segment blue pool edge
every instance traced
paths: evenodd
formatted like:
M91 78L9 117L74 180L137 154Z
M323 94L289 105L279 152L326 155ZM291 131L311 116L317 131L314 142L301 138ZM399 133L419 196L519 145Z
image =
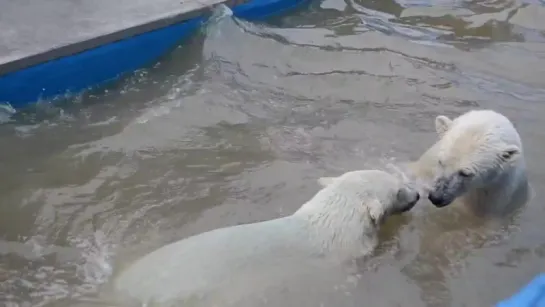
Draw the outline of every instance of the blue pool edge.
M15 109L21 109L42 100L51 100L57 97L64 97L80 93L87 89L103 85L152 64L195 33L208 18L208 14L201 14L200 16L154 30L109 43L71 55L62 57L8 73L0 76L0 104L8 105ZM309 0L253 0L246 3L237 5L231 8L235 17L252 21L261 20L287 12L309 2Z

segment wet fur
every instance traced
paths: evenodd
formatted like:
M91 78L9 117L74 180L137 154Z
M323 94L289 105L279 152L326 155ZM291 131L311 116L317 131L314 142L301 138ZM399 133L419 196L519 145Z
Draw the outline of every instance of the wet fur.
M235 300L246 293L265 288L274 283L280 283L292 273L322 261L337 263L364 256L372 252L377 244L377 232L380 225L389 215L398 214L410 210L418 200L418 193L394 176L380 171L369 170L349 172L337 177L325 177L318 180L324 188L292 215L267 221L212 230L165 246L145 256L130 266L114 280L114 286L117 291L144 301L155 299L161 302L199 301L219 296L223 300Z
M510 121L499 113L489 110L481 110L467 112L452 121L444 116L438 116L436 120L436 130L440 139L434 144L415 162L408 164L408 169L412 176L423 182L432 196L438 195L445 198L445 204L435 205L441 207L456 202L460 202L466 205L470 210L479 215L496 214L505 214L510 212L526 202L529 190L522 144L518 133ZM460 175L460 171L467 172L474 177L468 178Z

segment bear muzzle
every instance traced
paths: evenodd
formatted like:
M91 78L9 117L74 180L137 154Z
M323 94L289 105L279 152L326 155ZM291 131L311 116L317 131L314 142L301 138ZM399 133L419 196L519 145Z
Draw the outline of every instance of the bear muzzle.
M413 201L406 203L408 204L399 210L399 213L404 213L410 211L416 204L420 199L420 194L418 193L415 194L415 199Z
M444 193L442 193L435 191L433 191L429 193L428 198L432 204L438 208L441 208L446 206L452 203L453 199L452 197L445 197Z

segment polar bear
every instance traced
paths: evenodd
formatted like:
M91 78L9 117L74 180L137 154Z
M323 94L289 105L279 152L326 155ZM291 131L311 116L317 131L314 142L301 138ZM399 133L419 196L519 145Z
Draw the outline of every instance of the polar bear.
M503 115L492 110L472 110L452 120L443 115L437 116L435 120L436 131L440 139L426 151L416 162L412 163L409 167L414 175L428 185L429 189L428 199L437 207L445 207L457 199L468 206L476 214L498 213L502 214L513 209L513 205L518 204L526 200L528 189L525 163L521 138L511 121Z
M337 177L322 177L318 181L322 188L314 197L304 204L292 215L267 221L245 224L213 230L172 243L150 253L131 264L113 280L113 291L141 302L153 302L165 306L176 305L182 302L208 301L221 302L222 307L235 303L249 293L255 294L256 289L266 288L273 283L280 283L291 275L304 274L302 267L307 273L312 267L319 268L321 261L340 264L371 253L377 244L377 232L380 225L388 216L408 211L419 201L420 195L410 184L387 172L376 170L360 170L345 173Z

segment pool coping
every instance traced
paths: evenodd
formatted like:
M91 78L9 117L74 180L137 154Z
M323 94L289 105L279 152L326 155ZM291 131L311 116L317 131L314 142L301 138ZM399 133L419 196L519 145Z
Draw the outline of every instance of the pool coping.
M145 23L139 23L115 31L99 33L95 36L88 39L79 40L50 49L46 49L41 52L36 52L15 57L15 59L2 61L0 57L0 76L44 62L75 54L107 44L117 41L129 38L133 36L163 28L171 25L189 20L200 16L204 13L209 13L212 8L219 4L224 4L231 8L252 1L250 0L192 0L178 11L164 16L156 16Z
M30 105L67 100L82 93L108 84L131 74L140 69L151 67L164 56L195 34L210 17L215 7L221 4L225 5L233 10L233 17L254 21L258 21L282 14L312 1L313 0L183 0L188 2L183 8L175 9L178 0L156 0L166 5L153 7L145 0L118 0L122 1L141 1L134 7L125 8L122 4L111 8L96 5L108 0L96 0L97 2L69 2L72 0L52 0L68 6L59 10L48 3L32 2L36 7L23 9L16 13L21 8L8 0L0 0L0 5L7 3L4 11L0 11L1 25L11 25L0 39L0 106L14 110L25 108ZM34 14L41 13L40 9L46 10L41 17L27 24L25 19L34 18ZM91 6L82 8L85 12L78 14L81 3ZM57 17L67 15L66 20L57 21ZM72 26L72 32L64 30Z

